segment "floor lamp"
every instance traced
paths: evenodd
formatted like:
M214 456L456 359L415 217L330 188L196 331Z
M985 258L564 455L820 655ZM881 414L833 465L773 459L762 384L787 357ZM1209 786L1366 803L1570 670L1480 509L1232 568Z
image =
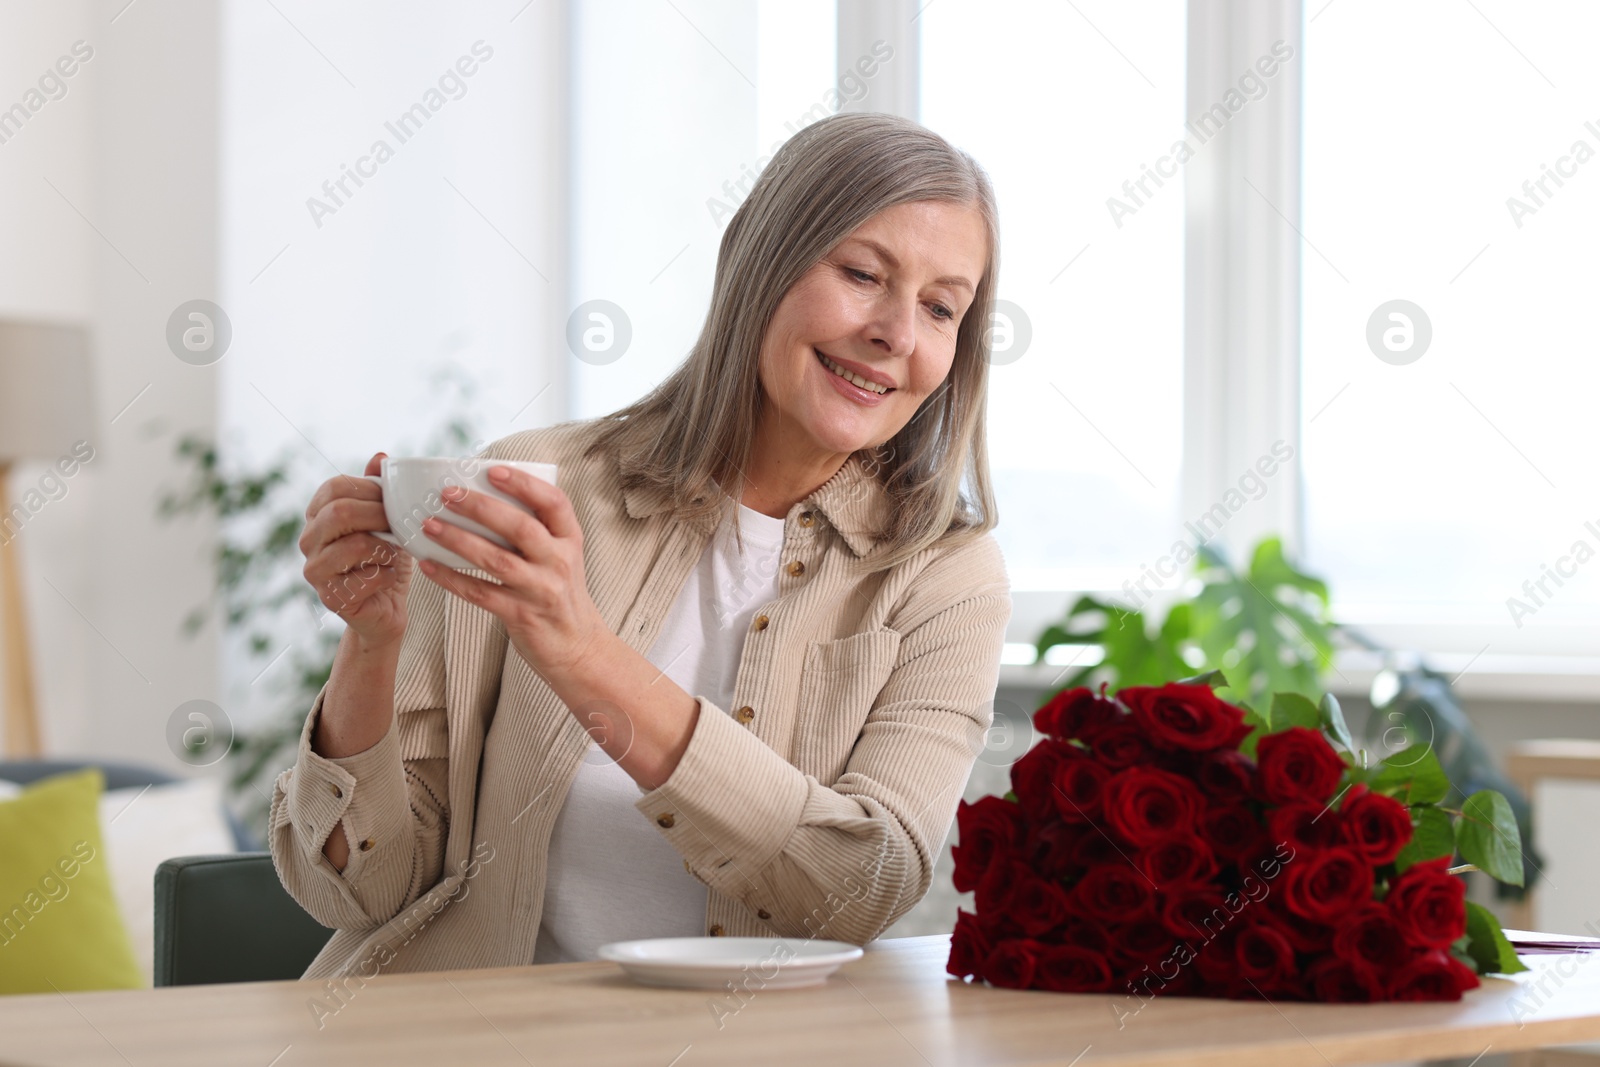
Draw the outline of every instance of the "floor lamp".
M3 732L5 753L10 759L38 757L42 747L19 559L20 544L46 498L37 492L30 494L11 484L11 473L19 464L36 461L52 464L71 454L74 442L89 439L92 407L87 331L72 325L0 319L0 644L0 669L3 673Z

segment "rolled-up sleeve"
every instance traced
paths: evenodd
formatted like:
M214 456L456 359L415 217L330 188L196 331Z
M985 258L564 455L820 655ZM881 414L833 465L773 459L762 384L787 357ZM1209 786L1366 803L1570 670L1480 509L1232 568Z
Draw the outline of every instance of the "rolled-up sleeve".
M1002 646L1012 607L1003 560L992 536L984 536L945 554L920 573L890 623L902 633L893 670L874 701L840 778L830 786L801 771L704 697L688 747L667 781L637 799L635 807L653 822L708 886L739 900L782 936L830 938L864 945L878 936L927 894L940 850L991 720Z
M295 764L276 779L269 817L269 844L280 879L289 893L318 921L335 929L365 929L382 925L439 880L448 825L448 746L443 693L443 590L419 574L411 591L410 618L397 669L395 714L385 735L368 750L331 759L313 751L312 743L328 689L319 693L302 728ZM341 823L349 846L349 859L341 872L322 853L328 838Z

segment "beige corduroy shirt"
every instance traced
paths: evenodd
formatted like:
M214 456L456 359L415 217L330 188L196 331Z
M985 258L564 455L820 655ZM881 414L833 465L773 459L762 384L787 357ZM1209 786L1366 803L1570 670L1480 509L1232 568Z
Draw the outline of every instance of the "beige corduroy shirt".
M718 708L697 693L701 711L684 756L666 782L640 796L635 807L683 856L686 869L709 887L706 934L871 941L922 898L992 715L1001 647L1011 608L1007 574L992 534L957 547L935 546L890 569L868 573L861 563L877 544L888 501L879 484L855 457L786 515L779 597L763 607L744 638L732 709ZM372 749L340 759L323 758L309 747L324 694L306 717L295 765L277 777L271 806L269 846L285 888L313 917L337 931L306 973L307 978L529 963L539 929L550 831L591 739L573 713L511 647L498 620L418 574L411 591L391 728ZM579 420L514 435L489 446L483 458L553 462L583 530L588 589L603 619L633 648L646 653L713 529L678 521L658 493L624 490L616 454L580 455L601 424ZM353 848L342 873L321 854L328 836L341 821Z

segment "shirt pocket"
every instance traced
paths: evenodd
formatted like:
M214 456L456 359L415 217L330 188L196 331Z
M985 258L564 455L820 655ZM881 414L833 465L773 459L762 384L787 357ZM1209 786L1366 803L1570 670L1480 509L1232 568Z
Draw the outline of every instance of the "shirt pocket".
M804 773L812 775L823 785L830 786L839 779L876 699L893 670L902 636L898 631L883 629L864 632L833 640L810 643L801 674L793 764Z

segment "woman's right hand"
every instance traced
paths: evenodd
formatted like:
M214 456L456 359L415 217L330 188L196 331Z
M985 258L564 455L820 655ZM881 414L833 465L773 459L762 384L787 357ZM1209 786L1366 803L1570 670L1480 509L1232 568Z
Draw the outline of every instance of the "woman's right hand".
M341 474L323 483L316 491L308 507L299 546L307 561L302 572L326 607L342 618L361 645L370 650L391 646L402 638L407 623L406 596L415 565L409 554L371 534L389 529L378 483ZM366 474L379 474L383 452L368 460Z

